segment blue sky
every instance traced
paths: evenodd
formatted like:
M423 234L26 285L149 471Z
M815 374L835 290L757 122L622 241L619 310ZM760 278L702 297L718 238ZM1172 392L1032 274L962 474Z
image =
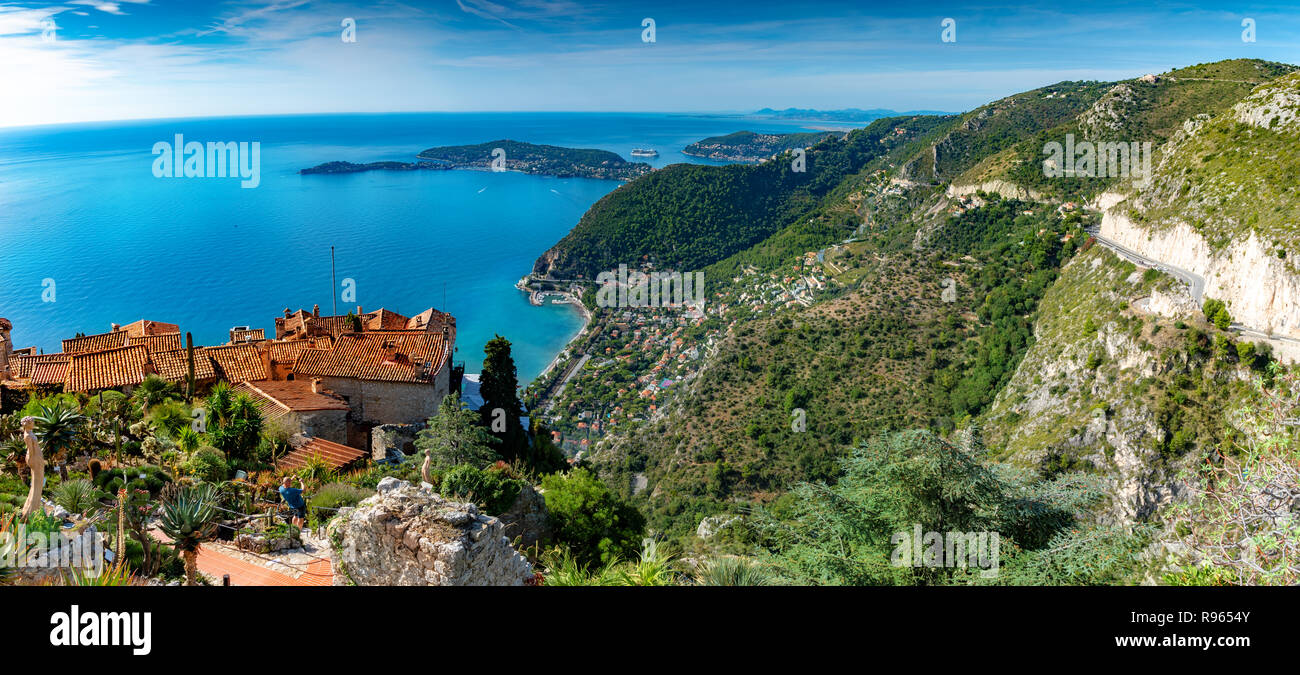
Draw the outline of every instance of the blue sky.
M526 110L657 111L750 111L764 107L966 110L1017 91L1071 79L1113 80L1224 58L1254 57L1300 64L1300 4L1079 2L1022 4L890 2L673 2L546 0L466 0L346 3L299 0L200 2L169 0L77 0L62 2L0 2L0 126L138 118L327 112ZM356 42L343 42L341 22L347 16L356 21ZM1257 42L1242 42L1242 19L1255 19ZM943 19L956 20L956 42L941 41ZM655 19L655 43L642 42L642 19Z

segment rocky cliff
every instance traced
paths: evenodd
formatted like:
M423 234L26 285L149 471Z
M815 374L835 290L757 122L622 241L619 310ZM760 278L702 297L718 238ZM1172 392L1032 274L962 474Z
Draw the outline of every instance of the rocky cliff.
M337 584L409 586L451 586L522 585L532 577L531 564L514 550L505 536L504 526L498 519L482 515L474 504L449 502L433 492L428 484L415 485L389 477L379 483L376 494L353 508L344 508L329 526L329 537L333 543Z

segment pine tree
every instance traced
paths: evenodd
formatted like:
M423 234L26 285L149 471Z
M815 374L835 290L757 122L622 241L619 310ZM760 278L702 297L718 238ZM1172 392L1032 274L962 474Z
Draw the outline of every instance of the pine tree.
M529 445L527 435L519 418L523 413L522 403L518 397L517 371L511 352L511 343L501 335L497 335L485 345L485 357L480 377L480 394L485 402L479 411L482 423L499 441L496 449L506 461L511 462L521 458L527 459Z

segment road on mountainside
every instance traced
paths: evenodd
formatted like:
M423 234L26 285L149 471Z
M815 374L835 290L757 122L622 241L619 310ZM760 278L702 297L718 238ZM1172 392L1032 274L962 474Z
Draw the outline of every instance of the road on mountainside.
M1171 275L1189 285L1191 289L1191 295L1198 307L1202 305L1205 286L1205 279L1201 276L1191 272L1142 255L1100 235L1098 228L1086 228L1087 233L1100 243L1130 261L1144 267L1153 268Z
M1191 295L1198 306L1202 305L1205 286L1205 279L1201 276L1186 270L1144 256L1100 235L1097 228L1087 228L1086 230L1096 241L1129 261L1142 266L1156 269L1169 274L1189 285L1191 289ZM1266 333L1234 322L1229 328L1245 336L1272 342L1300 345L1300 339Z

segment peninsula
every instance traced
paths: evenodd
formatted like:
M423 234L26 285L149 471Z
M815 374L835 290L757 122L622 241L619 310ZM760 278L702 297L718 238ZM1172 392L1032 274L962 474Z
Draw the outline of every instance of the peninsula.
M399 171L468 169L475 170L504 170L565 178L574 177L628 181L654 170L648 163L630 162L613 152L596 149L578 149L506 140L497 140L474 145L442 146L422 150L417 156L418 162L385 161L368 163L333 161L300 170L300 174L333 174L385 170Z

